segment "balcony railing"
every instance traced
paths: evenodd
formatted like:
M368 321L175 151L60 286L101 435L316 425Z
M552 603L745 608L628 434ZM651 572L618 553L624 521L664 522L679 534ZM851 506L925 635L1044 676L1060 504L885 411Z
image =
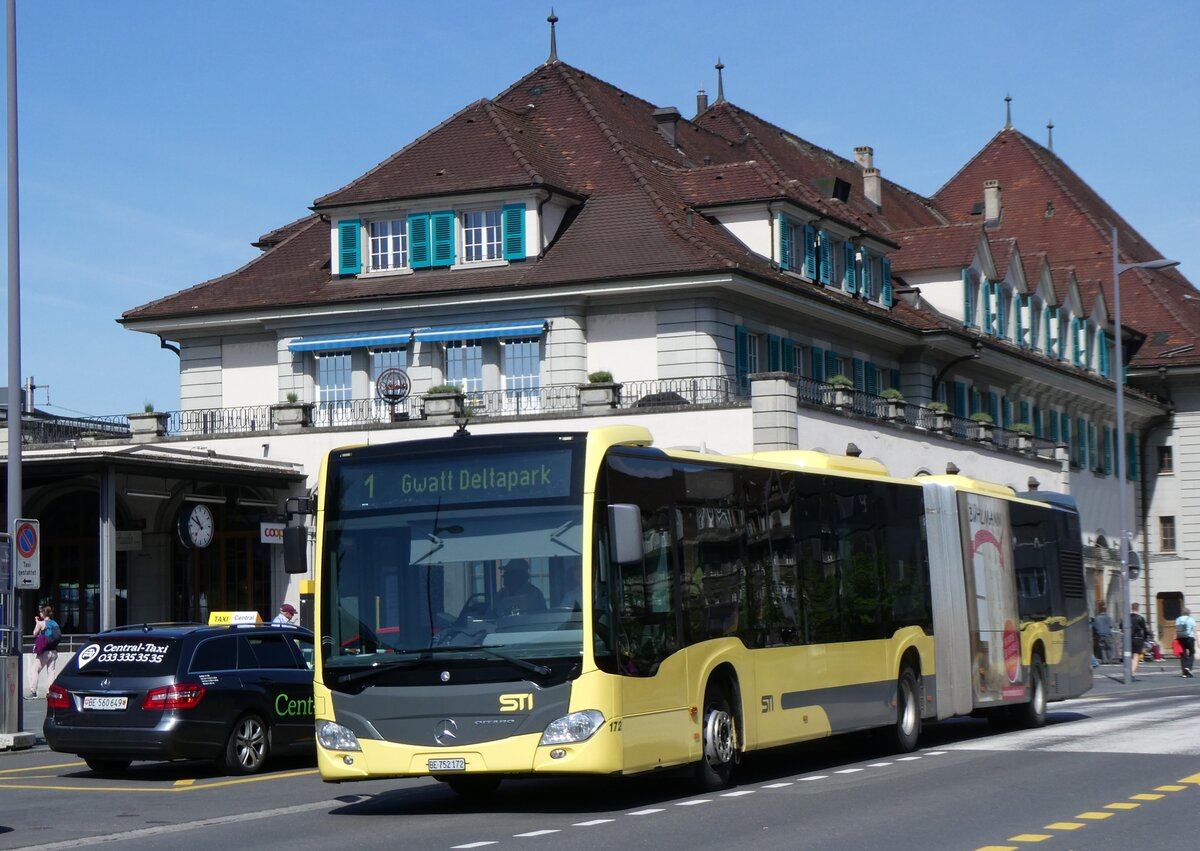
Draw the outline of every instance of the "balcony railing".
M994 426L983 428L979 423L912 403L897 403L875 394L801 377L797 381L797 402L808 405L835 408L867 420L884 421L1000 448L1028 451L1043 456L1053 455L1054 442ZM679 409L691 407L748 406L751 398L733 379L709 376L701 377L623 382L614 406L620 410ZM549 385L536 389L476 391L464 394L464 410L469 418L515 417L580 412L579 385ZM271 430L274 422L272 405L249 406L164 412L160 413L165 437L245 434ZM311 404L311 417L305 424L314 427L352 427L424 419L425 398L417 394L393 405L373 398ZM129 417L122 415L78 419L28 420L23 421L23 442L29 445L63 443L75 440L129 440L131 436Z

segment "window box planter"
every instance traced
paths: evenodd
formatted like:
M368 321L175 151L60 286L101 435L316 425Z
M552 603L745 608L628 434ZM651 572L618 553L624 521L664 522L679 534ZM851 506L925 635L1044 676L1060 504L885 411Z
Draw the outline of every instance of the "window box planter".
M313 423L312 416L314 404L307 402L283 402L271 406L271 423L273 428L294 428L311 427Z
M596 382L578 385L580 407L584 409L593 408L616 408L619 402L621 383L609 382Z
M450 420L464 415L464 394L459 390L442 390L436 388L425 394L423 406L425 419Z
M146 411L126 415L129 422L131 435L134 442L147 442L166 435L169 414L165 412Z
M939 403L937 406L932 405L926 406L926 411L928 415L929 428L936 433L943 434L947 434L951 432L953 424L953 415L947 408Z

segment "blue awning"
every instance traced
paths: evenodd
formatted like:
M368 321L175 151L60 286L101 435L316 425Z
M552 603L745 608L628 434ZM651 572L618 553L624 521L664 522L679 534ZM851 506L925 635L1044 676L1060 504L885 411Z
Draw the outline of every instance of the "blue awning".
M316 351L325 351L373 346L405 346L411 342L413 333L409 330L366 333L352 333L295 339L289 343L288 349L293 352Z
M527 320L502 323L480 323L464 326L420 329L413 332L413 341L451 341L493 338L514 338L539 336L547 327L547 320Z

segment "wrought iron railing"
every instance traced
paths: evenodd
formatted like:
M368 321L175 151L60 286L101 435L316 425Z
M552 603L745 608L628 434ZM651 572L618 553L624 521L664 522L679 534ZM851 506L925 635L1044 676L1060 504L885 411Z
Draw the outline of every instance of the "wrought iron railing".
M798 376L796 393L798 403L841 410L867 420L882 421L1002 448L1027 451L1044 457L1054 455L1054 442L997 426L989 426L913 403L904 403L860 390ZM746 406L750 402L746 386L725 377L711 376L622 382L614 406L622 410L667 410L691 407ZM283 422L278 409L285 406L262 405L163 412L159 414L163 436L233 435L272 430ZM515 417L580 411L579 385L569 384L526 390L488 390L464 394L464 412L470 417ZM351 427L424 419L425 396L415 395L393 405L374 398L298 405L304 416L299 425L315 427ZM90 438L128 440L131 436L129 416L118 415L79 419L27 420L23 424L23 443L50 444Z

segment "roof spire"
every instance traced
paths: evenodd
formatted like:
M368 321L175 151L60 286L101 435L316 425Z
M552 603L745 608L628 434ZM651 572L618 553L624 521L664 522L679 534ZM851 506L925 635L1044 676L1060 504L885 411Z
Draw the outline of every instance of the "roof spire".
M725 98L723 88L723 73L724 65L719 56L715 67L718 73L718 89L716 99L714 103L721 103L725 102Z
M1012 129L1011 110L1011 103L1012 99L1010 94L1006 93L1005 99L1006 105L1006 120L1004 130Z
M559 62L556 49L556 42L555 25L559 19L556 15L552 6L550 14L546 19L550 25L550 52L546 64L553 64Z
M1048 149L1053 152L1053 130L1054 126L1052 118L1046 126L1048 131Z

